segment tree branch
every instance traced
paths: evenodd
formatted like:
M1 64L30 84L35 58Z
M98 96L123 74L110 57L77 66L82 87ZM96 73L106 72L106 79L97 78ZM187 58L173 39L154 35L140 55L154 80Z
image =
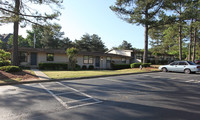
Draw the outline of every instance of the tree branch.
M43 18L48 18L50 17L43 16L31 15L27 15L20 13L18 14L23 16L30 17L35 17L40 18L38 17ZM2 8L0 8L0 10L2 10L10 13L17 14L19 13L13 11Z

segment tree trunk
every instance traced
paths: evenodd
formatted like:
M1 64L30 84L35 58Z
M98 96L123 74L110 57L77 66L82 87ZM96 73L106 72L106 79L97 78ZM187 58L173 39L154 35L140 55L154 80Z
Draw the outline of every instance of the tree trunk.
M145 35L144 48L143 61L143 63L147 63L148 57L148 23L145 23ZM145 14L145 18L147 21L148 17L148 11L146 7Z
M196 48L195 50L196 44L196 36L197 28L195 28L194 31L194 38L193 51L193 55L192 59L193 63L195 60L195 56Z
M15 16L16 20L14 22L14 31L13 35L14 33L13 37L14 35L13 39L13 43L12 56L12 65L18 66L19 65L18 52L18 37L19 23L19 12L20 4L20 0L15 0L15 13L16 11Z
M148 25L145 25L145 35L144 48L143 62L143 63L147 63L148 55Z
M181 14L181 2L180 0L180 4L179 15L179 60L182 60L182 26L181 23L182 25Z
M191 61L191 53L192 41L192 24L193 20L191 21L190 32L190 37L189 50L188 61Z
M179 60L182 60L182 26L180 24L179 29Z

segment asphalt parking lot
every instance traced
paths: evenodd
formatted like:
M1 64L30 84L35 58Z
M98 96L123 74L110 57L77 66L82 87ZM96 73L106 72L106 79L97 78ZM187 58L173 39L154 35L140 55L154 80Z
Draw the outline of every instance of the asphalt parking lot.
M172 73L171 72L165 73L160 72L158 73L152 73L128 75L87 79L69 81L55 82L51 82L5 86L0 86L0 119L3 120L52 120L50 119L59 120L200 120L200 74L194 74Z

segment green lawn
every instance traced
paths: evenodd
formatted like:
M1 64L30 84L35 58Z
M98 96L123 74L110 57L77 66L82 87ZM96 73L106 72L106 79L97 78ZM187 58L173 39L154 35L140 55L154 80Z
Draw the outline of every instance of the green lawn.
M134 68L136 69L131 69L115 70L92 70L76 71L41 71L43 72L48 76L51 78L56 79L69 78L84 77L94 76L107 75L122 74L128 73L132 73L145 72L158 71L158 69L156 68L143 68L143 70L138 69L140 68Z

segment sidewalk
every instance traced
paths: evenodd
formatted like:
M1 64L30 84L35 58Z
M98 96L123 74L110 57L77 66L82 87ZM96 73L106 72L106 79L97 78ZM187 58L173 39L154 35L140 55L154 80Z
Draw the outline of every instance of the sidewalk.
M36 75L37 76L38 76L40 80L50 80L50 78L45 74L39 70L37 69L31 69Z

